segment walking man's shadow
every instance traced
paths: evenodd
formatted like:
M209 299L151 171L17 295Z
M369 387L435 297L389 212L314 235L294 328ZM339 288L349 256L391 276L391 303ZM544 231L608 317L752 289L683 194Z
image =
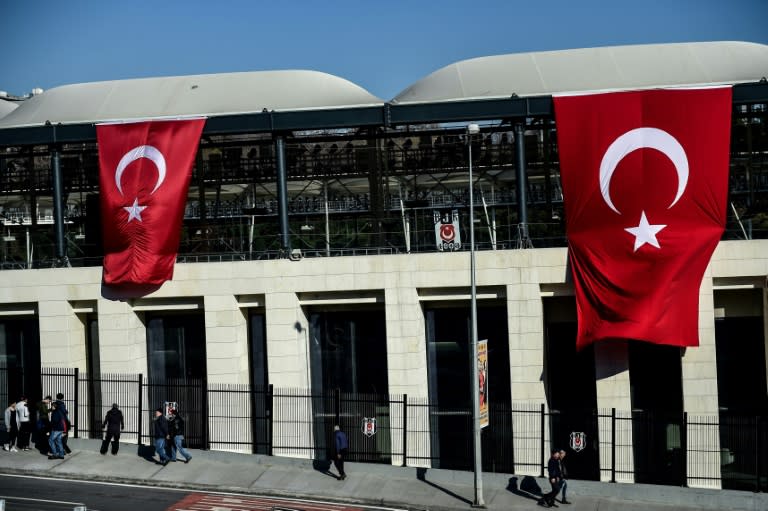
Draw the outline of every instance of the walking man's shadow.
M432 482L426 479L427 469L425 468L417 468L417 479L434 488L441 491L454 498L467 504L471 505L472 501L455 493Z
M518 477L510 477L507 490L517 495L540 502L543 497L543 491L534 477L530 476L524 476L522 480L518 480Z
M323 474L334 478L335 479L339 479L330 469L332 462L329 460L321 460L315 459L317 460L313 460L313 469Z

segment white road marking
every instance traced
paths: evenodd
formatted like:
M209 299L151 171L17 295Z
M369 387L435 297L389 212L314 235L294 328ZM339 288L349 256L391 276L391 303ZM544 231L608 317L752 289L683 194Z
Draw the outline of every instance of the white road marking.
M238 497L265 498L294 503L345 506L351 506L363 509L372 509L378 511L404 511L404 508L391 508L359 504L346 504L329 501L325 501L309 499L284 497L242 493L226 492L204 490L188 488L171 488L159 486L124 483L104 482L75 479L24 475L20 474L0 474L0 477L9 477L44 480L54 480L85 484L111 486L166 491L214 495L222 495ZM74 503L78 505L84 504Z
M35 498L29 498L10 496L4 496L0 495L0 500L10 500L27 501L48 503L55 504L63 504L76 506L80 506L85 505L84 503L63 501L51 500Z

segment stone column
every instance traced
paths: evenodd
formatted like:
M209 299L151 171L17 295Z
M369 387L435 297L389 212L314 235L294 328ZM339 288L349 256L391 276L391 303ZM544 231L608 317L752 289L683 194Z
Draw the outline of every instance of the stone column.
M515 456L515 470L516 474L538 476L541 472L541 434L545 437L545 450L549 443L549 429L547 420L541 431L541 405L546 403L544 375L544 338L543 307L538 279L535 267L529 266L520 269L520 282L506 285L508 320L511 392L513 415L513 445Z
M687 438L687 483L689 487L712 488L720 488L720 460L718 427L714 425L719 423L719 414L714 314L713 286L711 272L708 268L702 281L699 298L699 346L685 349L682 356L682 370L684 409L688 415Z
M385 290L385 312L387 320L387 361L389 388L389 394L398 400L405 393L411 401L425 402L428 398L428 384L425 323L417 290L409 285L402 287L392 287ZM420 466L429 467L430 439L430 420L428 407L410 406L407 412L407 445L409 454L418 452L421 459L412 459L407 462L408 466ZM403 406L392 404L390 408L390 429L393 465L402 465L402 456L398 454L403 451Z
M238 306L236 298L231 295L224 296L204 296L205 322L205 329L207 374L209 383L221 383L248 384L250 380L248 337L248 330L247 319Z
M295 292L291 291L278 291L265 294L267 350L269 381L277 391L286 392L290 389L296 389L304 395L310 394L311 389L310 380L308 322ZM273 444L288 446L292 445L307 446L309 439L313 439L313 421L311 400L281 398L277 395L274 400L273 419ZM304 458L312 458L315 449L299 449L284 448L272 450L274 455Z
M81 318L74 312L69 300L57 300L55 301L39 301L38 306L41 363L41 367L76 367L83 371L86 367L86 339L85 326Z
M236 298L231 294L221 296L204 296L206 357L209 397L208 401L209 431L213 441L218 433L223 433L222 440L232 438L231 431L240 431L240 441L247 441L251 439L251 399L248 393L228 393L226 400L216 398L216 390L226 390L229 384L238 384L237 389L249 384L250 378L247 319L238 306ZM251 444L224 443L220 440L216 445L216 450L251 453ZM243 411L232 418L231 408Z
M98 326L99 330L100 358L101 369L102 373L141 373L146 377L148 372L146 328L141 317L133 311L131 305L126 301L99 299L97 305L99 316Z

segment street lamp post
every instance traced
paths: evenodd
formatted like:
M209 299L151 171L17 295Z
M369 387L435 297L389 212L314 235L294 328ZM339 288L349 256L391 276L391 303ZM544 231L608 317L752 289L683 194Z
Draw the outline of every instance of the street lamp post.
M477 313L476 280L476 269L474 223L474 204L472 154L472 136L480 132L478 124L471 123L467 127L469 187L470 259L471 313L471 348L470 352L472 405L473 409L472 413L474 458L474 498L473 507L485 507L482 486L482 461L481 430L479 412L479 388L477 354L478 350Z

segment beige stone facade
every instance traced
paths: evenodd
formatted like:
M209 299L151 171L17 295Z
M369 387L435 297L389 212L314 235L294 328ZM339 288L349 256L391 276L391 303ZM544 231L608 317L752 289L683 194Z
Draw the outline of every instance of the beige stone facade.
M4 271L0 297L0 312L5 316L36 314L39 319L42 366L83 367L86 356L85 313L98 316L101 372L147 373L147 347L143 315L150 310L200 310L204 311L208 381L214 383L245 383L249 382L247 309L258 308L265 314L269 382L280 387L309 388L310 382L307 305L330 304L380 303L386 317L387 359L390 393L427 398L426 334L422 303L428 300L468 299L470 256L467 252L368 256L244 262L177 264L174 279L148 295L140 297L116 296L101 286L101 267ZM507 305L511 397L516 406L536 408L547 402L544 381L544 344L543 297L572 294L566 267L567 249L483 251L477 254L478 299L503 299ZM713 294L719 289L748 287L765 289L768 272L768 240L720 242L706 273L700 290L700 347L685 349L682 359L684 407L688 414L718 416L718 396ZM627 345L619 343L597 347L595 353L597 408L631 411ZM518 460L538 460L540 449L522 425L515 428L515 452ZM626 452L622 462L631 464L632 428L620 428L615 435ZM688 467L704 465L719 471L719 460L708 454L689 456ZM600 424L601 441L610 443L612 435L607 421ZM608 466L608 453L602 449L601 466ZM393 451L397 451L402 439L392 438ZM601 477L606 481L611 475L603 469ZM695 445L696 434L688 435ZM762 316L766 318L764 297Z

